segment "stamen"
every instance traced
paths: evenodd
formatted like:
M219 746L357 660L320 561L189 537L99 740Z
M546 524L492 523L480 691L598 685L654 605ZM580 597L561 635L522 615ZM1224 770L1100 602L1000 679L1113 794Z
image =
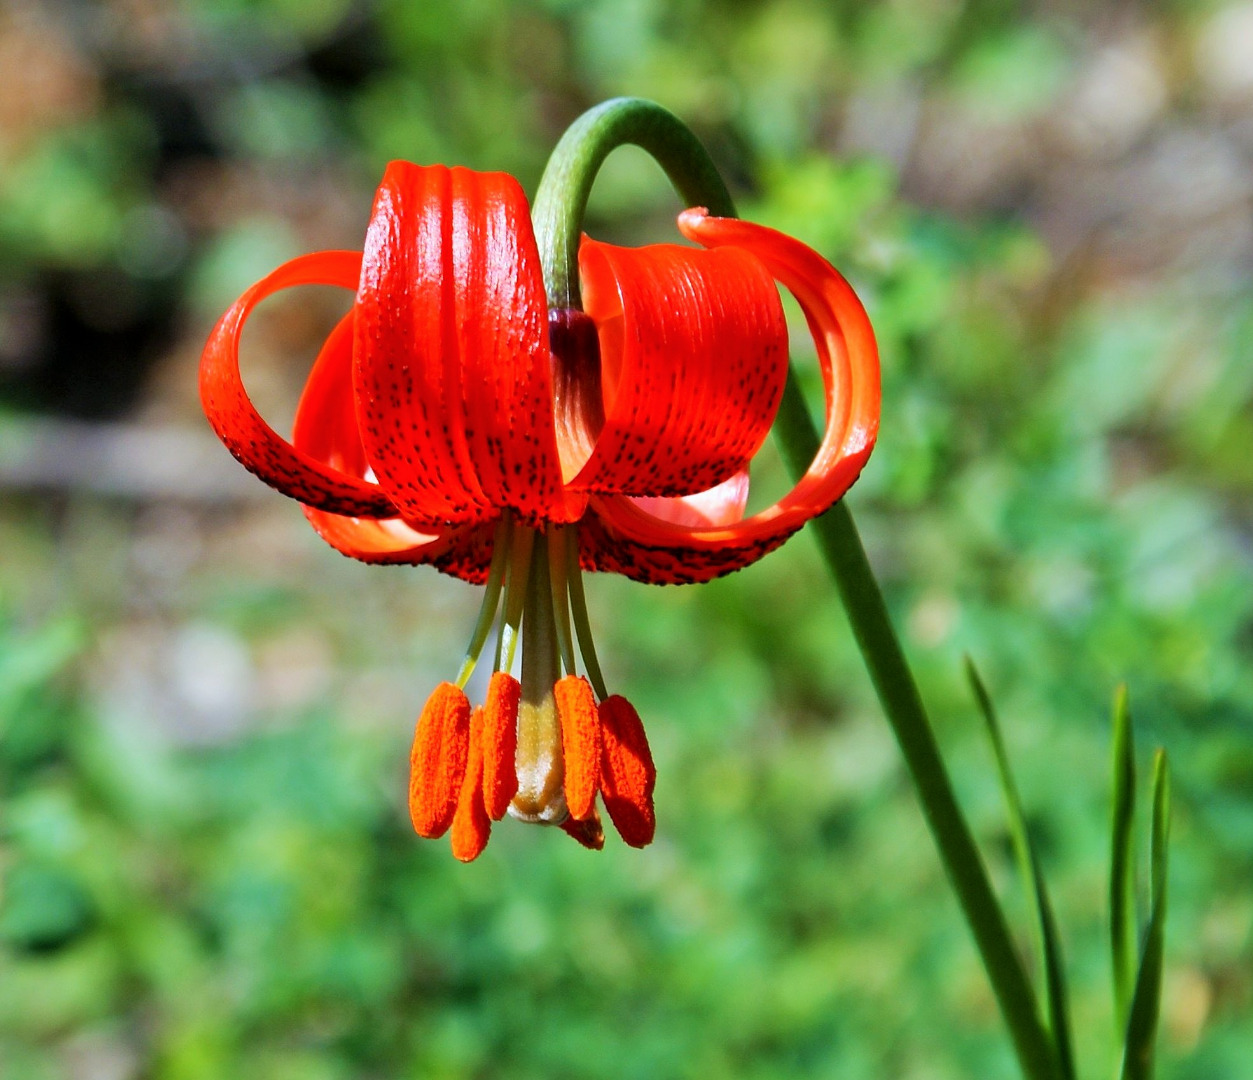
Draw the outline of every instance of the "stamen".
M516 765L518 790L508 809L511 816L526 821L558 825L568 814L563 788L564 772L561 729L554 696L554 685L560 676L553 616L545 535L540 534L534 539L537 549L527 589L522 628L525 638L522 661L522 699L518 711Z
M470 704L463 690L445 681L438 685L426 703L416 725L410 761L409 808L414 829L421 837L432 838L442 836L452 823L465 772L470 721Z
M512 668L530 580L532 550L536 534L533 530L526 528L513 529L505 596L503 622L498 640L495 669L509 672Z
M489 685L483 710L483 799L487 814L493 821L502 819L519 788L515 762L519 703L521 695L521 684L508 673L498 671L493 674Z
M571 817L577 820L587 820L594 810L600 770L601 743L599 719L591 685L584 678L568 675L556 683L554 691L561 728L565 775L564 780L565 798Z
M494 535L492 556L482 604L465 658L456 680L456 686L464 688L478 661L496 615L508 558L512 525L510 511L504 510Z
M597 851L602 850L604 846L604 832L599 815L594 807L591 816L584 820L578 820L571 816L561 826L564 831L585 847Z
M491 823L484 807L484 782L483 769L484 759L483 738L484 718L482 709L475 709L470 726L468 760L452 826L451 845L454 856L464 862L473 861L485 849L490 833Z
M625 698L615 695L602 700L599 709L602 748L600 788L607 812L623 840L630 846L643 847L651 842L655 833L655 814L653 800L656 772L643 726L635 709Z
M564 669L568 675L576 674L575 658L570 618L570 608L567 587L567 559L566 550L569 542L577 543L577 533L559 525L549 527L547 537L552 601L558 647Z
M582 573L579 561L578 540L577 533L572 533L566 546L567 564L566 583L577 640L588 678L598 697L602 702L608 697L605 681L595 651L582 581Z

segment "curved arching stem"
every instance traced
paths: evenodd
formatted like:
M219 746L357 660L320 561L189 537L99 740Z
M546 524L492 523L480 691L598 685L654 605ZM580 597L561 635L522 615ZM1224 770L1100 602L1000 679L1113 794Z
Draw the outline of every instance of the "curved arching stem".
M578 254L583 220L593 181L608 155L619 146L636 145L655 159L670 180L684 207L704 206L716 217L736 217L733 203L721 176L698 139L677 117L654 102L636 98L617 98L605 102L581 115L564 134L549 159L535 195L532 212L550 310L581 307L578 270Z

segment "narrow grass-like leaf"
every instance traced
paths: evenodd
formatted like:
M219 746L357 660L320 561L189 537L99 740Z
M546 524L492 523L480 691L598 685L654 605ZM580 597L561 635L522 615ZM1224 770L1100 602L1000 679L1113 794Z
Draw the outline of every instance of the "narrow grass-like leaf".
M1154 1058L1162 985L1167 894L1168 851L1170 822L1170 788L1168 763L1164 751L1158 749L1153 763L1153 812L1150 842L1150 880L1151 908L1127 1024L1121 1080L1151 1080L1154 1069Z
M1048 1028L1056 1053L1058 1068L1064 1080L1074 1080L1075 1072L1069 1024L1069 1009L1058 931L1039 862L1028 832L1020 798L1013 776L995 710L985 686L972 660L965 657L966 675L979 704L996 762L1007 813L1009 832L1024 891L1034 905L1033 935L1038 950L1046 997Z
M1049 1027L1056 1046L1061 1071L1066 1080L1075 1080L1076 1073L1070 1027L1068 995L1059 935L1052 907L1044 882L1044 878L1036 855L1033 849L1031 854L1035 900L1040 929Z
M1135 804L1135 772L1133 736L1125 684L1117 689L1113 710L1112 795L1111 847L1109 891L1112 971L1117 1031L1126 1031L1135 976L1137 923L1135 908L1135 881L1133 839Z
M1009 833L1024 893L1034 902L1035 893L1030 844L1017 788L1013 779L997 716L989 694L971 658L967 656L964 660L966 676L978 703L994 754L1007 812ZM1042 944L1039 926L1033 925L1033 935L1038 945Z

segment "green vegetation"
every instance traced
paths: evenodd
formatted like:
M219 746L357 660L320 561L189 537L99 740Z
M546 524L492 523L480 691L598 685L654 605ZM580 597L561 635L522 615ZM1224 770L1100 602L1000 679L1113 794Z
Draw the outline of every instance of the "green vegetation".
M1132 959L1161 948L1165 803L1173 801L1169 910L1156 1064L1160 1080L1236 1079L1253 1053L1253 577L1249 540L1253 452L1250 254L1242 171L1250 108L1232 54L1241 8L1180 1L1121 18L1103 1L1070 16L997 0L442 3L153 2L97 5L76 23L20 12L0 23L0 53L41 70L19 107L0 107L0 373L11 403L0 427L0 1031L4 1080L451 1078L1013 1078L1011 1044L812 537L804 535L748 571L701 588L656 589L591 577L588 597L606 676L644 715L659 766L657 843L590 854L556 832L503 824L471 867L411 835L402 801L410 722L434 681L455 675L479 596L429 571L356 566L325 548L279 495L248 501L190 464L183 489L135 495L98 459L90 482L20 479L30 408L199 428L194 359L211 319L246 285L290 253L360 243L373 184L390 156L515 171L531 193L558 134L588 104L621 92L657 98L693 125L730 181L742 214L798 235L840 265L867 301L884 355L884 427L871 467L849 496L968 813L1037 983L1068 999L1079 1077L1115 1075L1123 1014L1140 1033L1157 1026ZM309 292L259 322L249 386L279 425L337 302ZM593 191L588 227L607 240L672 240L673 195L643 155L618 152ZM1109 700L1127 682L1139 747L1168 749L1171 795L1121 723L1110 739ZM963 675L971 656L998 707L994 720ZM769 458L756 479L765 492L785 484L782 460ZM986 718L1000 732L1016 784L988 746ZM1111 994L1110 899L1120 915Z

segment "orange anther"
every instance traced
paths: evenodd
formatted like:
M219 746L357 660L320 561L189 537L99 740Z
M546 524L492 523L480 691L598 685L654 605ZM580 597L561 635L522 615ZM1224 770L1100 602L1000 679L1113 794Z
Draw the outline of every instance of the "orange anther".
M554 693L561 726L565 774L564 779L565 799L571 817L579 821L589 818L594 810L600 770L600 724L593 691L587 679L569 674L555 684Z
M517 743L517 725L521 686L517 679L506 673L498 671L491 676L483 711L483 798L486 811L491 820L502 820L518 788L515 758Z
M604 848L604 832L599 815L594 806L591 814L586 820L578 820L571 816L562 823L561 828L583 846L589 849L598 851Z
M472 861L485 849L490 833L491 823L484 806L484 754L483 749L484 709L476 709L473 714L470 727L468 760L452 826L451 845L454 856L464 862Z
M602 747L600 788L606 809L623 840L631 847L644 847L652 841L655 831L653 795L656 773L644 729L635 708L622 696L612 695L601 702L599 711Z
M438 685L426 703L417 722L410 760L409 807L414 830L421 836L431 838L442 836L452 822L465 772L470 719L470 705L464 691L447 682Z

